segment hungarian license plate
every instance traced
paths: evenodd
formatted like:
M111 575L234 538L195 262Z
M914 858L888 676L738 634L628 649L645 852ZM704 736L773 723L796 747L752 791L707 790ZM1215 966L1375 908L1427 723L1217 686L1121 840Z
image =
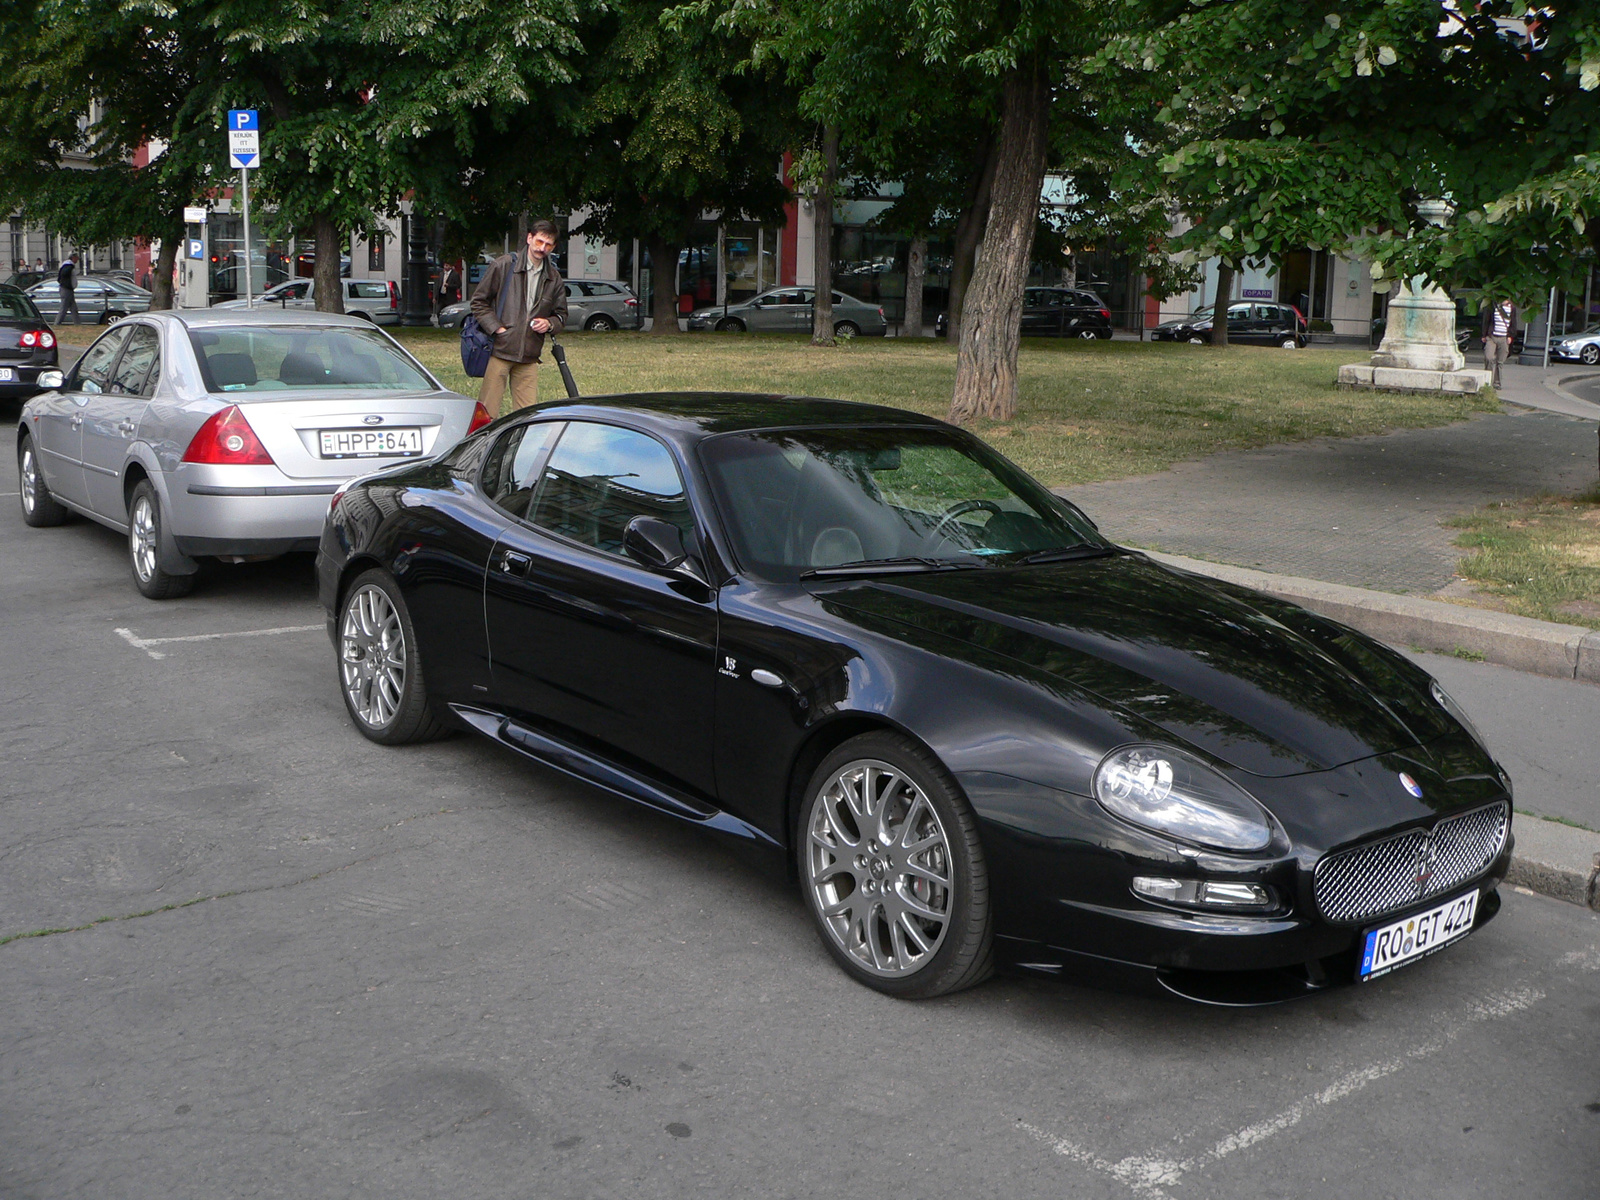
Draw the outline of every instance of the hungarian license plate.
M0 382L13 382L16 378L16 374L13 368L0 368Z
M1358 977L1362 981L1378 977L1462 938L1472 930L1479 896L1475 889L1423 913L1368 930L1365 937Z
M395 457L418 456L422 453L422 435L420 427L399 427L386 429L339 429L319 431L321 458Z

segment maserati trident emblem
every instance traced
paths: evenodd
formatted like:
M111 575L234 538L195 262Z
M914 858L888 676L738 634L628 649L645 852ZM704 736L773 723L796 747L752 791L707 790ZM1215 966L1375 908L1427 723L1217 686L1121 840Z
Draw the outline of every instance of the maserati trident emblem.
M1400 772L1398 776L1400 782L1407 792L1420 800L1423 796L1423 790L1418 782L1408 773Z
M1417 852L1414 862L1414 881L1419 897L1425 890L1437 865L1437 852L1433 838L1429 836Z

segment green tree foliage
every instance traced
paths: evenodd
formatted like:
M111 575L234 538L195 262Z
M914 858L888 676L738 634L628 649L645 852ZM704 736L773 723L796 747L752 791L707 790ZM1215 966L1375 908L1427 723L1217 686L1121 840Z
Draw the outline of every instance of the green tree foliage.
M1124 68L1146 72L1165 100L1159 115L1177 144L1162 164L1194 227L1181 245L1238 264L1305 247L1344 247L1351 239L1382 279L1424 276L1446 286L1472 285L1532 303L1551 285L1579 280L1600 240L1600 165L1590 165L1600 146L1600 15L1591 4L1536 10L1513 0L1443 6L1438 0L1238 0L1224 5L1195 0L1155 0L1144 9L1150 29L1120 37L1113 51ZM1459 211L1447 228L1433 229L1418 216L1417 204L1429 198L1447 198Z

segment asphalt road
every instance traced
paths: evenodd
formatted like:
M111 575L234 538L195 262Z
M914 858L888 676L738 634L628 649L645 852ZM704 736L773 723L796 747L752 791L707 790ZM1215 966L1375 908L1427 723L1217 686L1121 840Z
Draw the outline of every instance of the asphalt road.
M1501 917L1464 943L1376 983L1273 1009L1226 1011L1009 977L934 1003L897 1003L851 983L830 964L792 888L683 826L570 782L478 739L387 751L357 736L344 717L305 558L215 571L187 600L152 604L131 589L121 539L88 523L29 531L18 516L14 458L0 457L0 763L0 937L57 929L0 946L0 1198L421 1197L602 1200L683 1196L1174 1197L1593 1197L1600 1174L1600 913L1509 891ZM1549 751L1516 743L1522 720L1479 712L1499 750L1534 763ZM1485 685L1485 703L1523 704L1511 690Z

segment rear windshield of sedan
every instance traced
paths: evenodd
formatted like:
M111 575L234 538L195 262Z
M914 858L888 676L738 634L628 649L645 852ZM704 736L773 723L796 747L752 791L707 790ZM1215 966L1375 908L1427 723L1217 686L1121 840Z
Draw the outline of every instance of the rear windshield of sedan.
M930 565L999 566L1042 551L1106 545L1088 520L975 439L940 429L868 428L824 428L721 435L704 442L700 451L712 489L742 567L759 578L792 583L807 571L904 558L928 560Z
M190 337L209 392L255 393L289 389L350 389L408 391L432 391L439 387L417 363L376 330L347 327L270 326L208 328L191 330Z
M0 321L17 322L42 322L42 317L29 298L20 293L0 291Z

